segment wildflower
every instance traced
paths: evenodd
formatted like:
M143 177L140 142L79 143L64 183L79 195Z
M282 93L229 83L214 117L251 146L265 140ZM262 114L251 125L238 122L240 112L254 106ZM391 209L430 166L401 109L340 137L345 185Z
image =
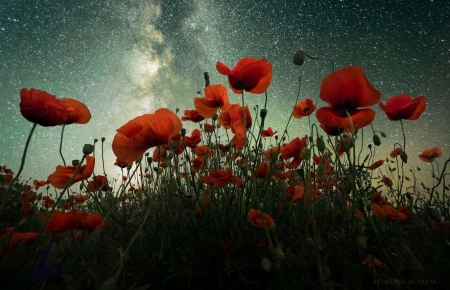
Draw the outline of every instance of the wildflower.
M215 130L216 126L211 124L204 124L204 128L205 132L210 133L211 133Z
M386 160L379 160L377 161L368 167L368 170L373 170L383 165L385 161Z
M103 191L108 191L109 187L105 176L101 175L96 175L89 183L87 187L88 192Z
M117 158L122 161L127 163L131 163L146 152L149 148L167 143L171 137L180 132L182 126L181 121L177 115L168 109L162 108L157 110L154 114L145 114L134 118L118 129L113 141L112 146L113 151Z
M311 115L315 110L316 108L311 98L305 98L296 105L293 107L294 111L292 116L295 118L299 119L303 117Z
M227 129L231 128L233 123L239 120L243 123L244 123L244 115L242 107L240 104L232 104L228 109L221 112L221 116L217 119L221 125ZM245 119L246 129L250 129L252 124L252 118L247 104L245 107Z
M433 162L435 158L437 158L441 157L442 153L440 149L437 147L433 147L423 151L421 155L419 155L419 158L424 161L427 162Z
M27 232L23 233L15 232L11 234L10 233L11 229L5 232L0 238L0 246L1 244L0 253L0 257L3 257L7 255L8 251L13 251L19 244L19 243L23 241L28 246L36 242L38 237L38 234L33 232Z
M59 99L55 96L48 93L47 92L32 88L30 90L23 88L20 92L21 101L20 104L20 110L22 115L29 121L44 126L55 126L65 124L71 124L73 123L84 124L88 123L92 115L86 105L76 100L68 98L63 98Z
M186 147L195 148L201 141L201 134L199 130L197 129L196 129L192 132L191 136L186 136L185 135L184 140Z
M43 199L43 207L50 208L54 207L55 203L55 199L54 201L50 196L44 196Z
M271 137L275 135L277 132L278 131L273 132L272 128L270 127L269 126L267 130L262 130L262 134L261 134L263 138L267 137Z
M307 139L304 137L301 139L298 137L294 139L289 143L281 147L280 148L281 154L283 159L285 160L289 159L293 157L293 159L289 165L289 168L297 168L300 164L300 163L303 159L301 155L301 152L303 149L307 144Z
M390 220L391 221L396 221L397 219L400 221L404 221L409 219L411 215L408 208L405 206L400 206L398 210L398 211L394 208L392 206L392 208L388 213L386 217L386 219Z
M271 168L270 164L266 162L260 162L257 169L255 170L254 174L259 178L264 178L268 175L270 174Z
M103 217L99 214L92 214L88 215L84 212L76 212L71 211L63 213L58 211L54 211L44 231L45 233L51 232L55 233L59 232L63 232L76 229L85 229L92 231L103 222ZM44 222L47 216L43 214L42 219ZM104 224L102 230L106 225Z
M376 258L371 258L373 257L369 254L367 258L363 261L362 262L363 265L367 265L368 268L375 269L381 269L386 270L388 269L387 265L386 265Z
M184 116L182 116L181 120L183 121L187 121L187 120L191 121L195 123L197 123L205 119L205 117L200 114L197 110L185 110L184 112Z
M204 159L201 157L196 157L192 162L193 170L194 172L199 173L203 167L204 163Z
M426 105L426 99L423 95L414 99L410 96L406 94L399 94L391 97L387 100L386 105L380 102L379 105L381 109L385 112L389 120L393 121L397 121L402 119L409 120L417 120L425 109Z
M70 195L69 197L73 199L77 202L82 203L90 198L90 196L86 195L78 194L76 195Z
M357 66L349 66L335 72L327 76L322 82L320 89L320 98L329 103L329 107L325 107L321 108L316 111L316 116L322 127L329 135L337 135L344 132L350 132L351 128L351 124L347 114L350 116L354 131L369 125L375 119L375 112L370 108L361 109L359 108L375 105L380 101L381 95L376 89L372 87L361 68Z
M218 61L216 64L216 69L220 74L228 76L229 87L237 94L241 94L243 89L244 90L254 94L260 94L266 92L270 84L272 77L272 64L265 58L260 60L256 58L244 58L239 60L233 69L228 68L226 65Z
M313 183L307 184L306 185L302 182L298 185L292 184L288 189L285 195L286 198L289 202L294 203L298 202L301 205L307 205L310 201L314 193L317 197L321 195L321 193L318 186L314 185Z
M261 213L261 211L260 210L256 210L252 208L248 213L248 219L250 223L254 226L258 228L263 228L265 223L265 226L266 224L268 230L270 230L274 228L275 224L273 219L267 214ZM263 221L264 218L264 223Z
M44 186L48 184L48 182L46 181L40 181L36 179L33 181L34 189L37 190L42 186Z
M391 187L393 186L393 183L391 179L385 176L383 176L382 180L378 182L382 183L381 182L385 184L386 186Z
M62 166L60 165L56 167L56 171L52 174L48 176L48 180L55 188L62 189L66 186L67 182L71 179L77 168L77 166ZM91 156L86 156L86 164L82 165L79 169L77 173L74 177L71 182L68 186L70 186L79 181L89 178L92 174L94 169L95 163L95 158Z
M234 122L233 121L231 129L234 134L234 135L230 143L236 146L236 150L240 151L242 150L244 146L246 141L246 137L244 127L244 125L241 120L238 120Z
M228 185L228 183L233 183L237 185L238 186L242 185L243 181L238 177L232 175L232 169L229 168L225 171L220 170L214 171L215 170L210 170L208 176L201 176L200 179L203 183L208 184L213 184L218 187L224 187Z
M114 165L119 167L122 168L126 168L128 167L128 163L126 162L124 162L120 160L117 157L116 160L114 164Z
M400 155L403 151L403 149L399 147L395 148L390 154L391 159L392 158L396 158L396 156Z
M230 105L226 88L220 84L216 84L214 85L210 85L204 88L205 98L194 98L194 104L197 110L203 117L207 118L211 118L217 112L219 107L222 110L226 110Z

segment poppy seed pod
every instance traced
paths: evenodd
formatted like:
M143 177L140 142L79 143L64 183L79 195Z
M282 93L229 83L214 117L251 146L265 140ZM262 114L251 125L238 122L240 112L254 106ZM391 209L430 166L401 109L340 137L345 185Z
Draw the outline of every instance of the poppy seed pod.
M180 132L181 137L185 137L186 133L186 129L184 128L182 128Z
M83 147L83 154L86 155L90 155L94 150L94 145L90 144L85 144Z
M298 50L294 55L293 59L293 63L296 65L300 66L304 63L306 56L304 51L302 50Z
M402 161L406 164L407 162L408 157L407 156L406 152L401 152L400 157Z
M77 158L76 160L72 160L72 166L78 166L80 162Z
M213 114L212 116L212 120L214 120L214 121L218 119L218 114Z
M375 146L379 146L381 145L381 141L379 136L375 134L374 136L373 134L373 141Z
M262 109L260 112L260 116L261 118L265 118L267 115L267 110L266 109Z
M325 143L323 139L321 138L317 138L316 142L319 152L323 153L325 150Z

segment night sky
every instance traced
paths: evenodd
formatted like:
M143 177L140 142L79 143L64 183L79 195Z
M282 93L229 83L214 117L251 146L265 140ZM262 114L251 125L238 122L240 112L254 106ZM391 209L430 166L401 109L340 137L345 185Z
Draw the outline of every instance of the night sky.
M63 150L66 161L81 158L83 144L105 137L105 165L108 176L119 176L120 170L113 165L115 159L111 146L116 129L139 114L152 113L159 108L180 109L179 116L187 109L194 109L193 99L204 86L203 72L209 72L211 83L222 83L228 87L226 78L215 70L216 61L221 61L231 67L242 57L268 58L273 63L273 79L268 91L268 113L266 125L282 132L295 103L299 75L303 79L300 99L311 97L320 108L326 104L318 98L320 82L331 70L329 62L307 60L303 66L295 66L292 62L293 54L300 48L310 55L334 59L337 69L350 65L360 65L374 87L381 92L383 103L392 95L404 93L414 96L426 95L427 108L418 121L404 121L409 159L406 169L414 165L432 168L417 157L424 149L435 146L442 150L441 165L448 159L450 150L450 42L450 4L446 1L421 0L385 1L342 0L338 1L256 1L214 0L170 1L126 0L0 0L0 133L0 164L18 171L26 139L32 126L19 112L20 89L24 87L44 90L59 97L73 98L85 103L93 115L88 125L66 125ZM32 140L22 175L24 179L46 179L62 161L59 155L59 142L61 127L44 127L38 126ZM400 123L389 121L378 106L374 106L377 116L373 124L375 129L386 132L387 137L377 151L375 160L384 159L392 149L395 142L403 143ZM290 139L309 134L308 119L293 119L289 127ZM264 104L264 95L245 94L246 101L251 107ZM373 137L368 126L363 132L366 145ZM242 100L229 89L230 103L237 103ZM184 121L189 134L197 125ZM102 174L101 161L97 158L96 173Z

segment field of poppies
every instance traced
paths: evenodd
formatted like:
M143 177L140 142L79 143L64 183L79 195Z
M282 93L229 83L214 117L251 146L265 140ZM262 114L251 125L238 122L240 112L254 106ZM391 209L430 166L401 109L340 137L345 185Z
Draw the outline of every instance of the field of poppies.
M228 78L229 88L219 84L210 84L207 72L202 97L194 98L192 110L181 113L164 108L136 117L117 129L111 148L104 148L104 138L91 144L73 144L80 147L80 159L67 164L60 150L61 163L46 180L23 181L21 173L26 164L27 149L36 126L63 126L88 123L91 117L88 107L77 100L57 97L41 90L23 88L20 92L20 112L33 126L26 143L20 169L0 167L0 274L2 289L424 289L450 289L450 197L447 179L449 160L439 160L442 154L438 147L426 148L420 156L408 154L407 132L403 129L404 122L417 122L426 107L426 98L400 94L382 99L380 92L372 86L361 67L350 66L335 70L333 61L331 73L322 80L318 99L301 98L301 80L291 115L283 132L275 132L266 125L268 90L272 80L272 65L267 59L247 58L240 59L232 69L218 61L216 71ZM378 106L386 113L376 118L386 118L402 127L403 139L394 145L380 142L385 135L371 126L376 116L372 106ZM105 169L101 176L93 174L95 163L103 163L103 151L112 150L117 158L115 165L121 168L123 177L119 182L110 180ZM412 161L432 164L430 184L418 181L416 174L421 168L409 166ZM244 98L250 94L260 95L264 103L250 110ZM291 132L288 127L291 122L309 122L309 132ZM308 55L300 50L293 56L294 65L302 65ZM391 156L383 156L375 151L381 146L392 147ZM228 91L241 97L241 103L230 104ZM363 134L374 135L372 144L363 144ZM197 128L189 132L184 127Z

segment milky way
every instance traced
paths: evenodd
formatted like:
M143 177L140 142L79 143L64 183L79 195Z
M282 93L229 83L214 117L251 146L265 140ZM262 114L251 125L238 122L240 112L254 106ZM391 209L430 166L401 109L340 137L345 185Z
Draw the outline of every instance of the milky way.
M300 98L311 97L320 106L326 105L318 97L320 82L331 70L329 62L307 60L301 68L292 63L293 54L301 48L311 55L333 59L337 69L350 65L361 65L372 85L382 93L382 101L398 93L407 93L414 97L426 95L428 106L418 121L404 121L410 165L432 168L419 160L417 155L427 148L437 146L442 149L441 163L448 158L450 149L449 115L450 79L450 6L443 1L388 1L351 1L165 1L115 0L39 1L1 0L0 5L0 61L1 117L0 164L18 170L25 142L32 125L20 115L20 88L37 88L62 97L74 98L85 103L91 110L92 118L88 125L70 125L65 128L63 151L67 160L80 158L83 145L105 136L104 152L107 171L112 176L119 174L111 148L115 130L129 120L143 113L151 113L161 107L184 110L194 108L193 99L204 86L203 72L209 72L211 82L227 84L227 80L216 72L215 63L220 60L231 67L242 57L268 58L273 64L274 77L268 92L268 114L266 125L283 132L295 101L300 75L302 79ZM45 179L60 164L59 145L61 127L47 128L38 126L32 139L22 178ZM384 159L392 149L395 142L403 142L400 123L388 121L383 112L376 106L377 117L373 125L375 129L386 132L387 136L377 153L378 159ZM288 130L290 138L309 134L308 120L292 120ZM246 100L251 107L263 105L264 96L246 94ZM371 142L372 134L369 126L364 132L365 143ZM229 91L230 102L240 102L240 96ZM185 127L192 131L194 124L184 123ZM101 161L96 168L100 173Z

